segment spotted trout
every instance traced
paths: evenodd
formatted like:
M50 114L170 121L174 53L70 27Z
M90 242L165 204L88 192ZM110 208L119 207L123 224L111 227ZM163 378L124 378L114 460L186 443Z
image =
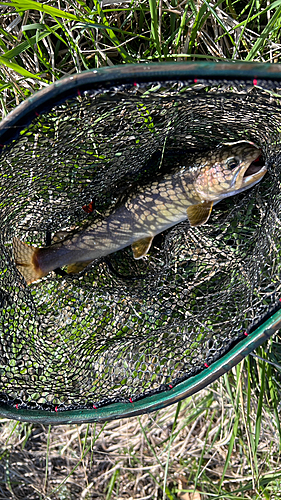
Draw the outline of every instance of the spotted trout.
M131 245L135 260L145 256L149 250L154 236L187 219L192 227L204 224L209 218L213 205L223 199L245 191L260 181L266 172L266 168L256 161L261 155L260 149L251 143L246 142L217 148L213 151L195 160L192 165L183 165L176 173L166 174L161 178L141 188L138 193L128 198L124 204L118 207L108 216L77 231L69 231L66 237L59 239L48 247L35 248L14 237L13 249L16 266L28 284L45 276L56 268L67 266L67 273L78 272L95 259L105 256Z

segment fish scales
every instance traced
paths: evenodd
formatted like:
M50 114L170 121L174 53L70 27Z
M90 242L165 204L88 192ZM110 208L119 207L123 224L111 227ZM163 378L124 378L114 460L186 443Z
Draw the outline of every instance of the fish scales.
M59 267L67 266L67 272L77 272L94 260L132 245L133 254L136 259L144 257L149 250L154 236L188 218L191 226L203 225L209 218L213 205L219 202L223 198L234 195L249 188L261 180L266 171L265 165L252 164L260 156L261 152L257 146L251 143L242 141L234 145L217 148L215 152L199 157L193 165L184 165L177 172L170 174L165 174L160 180L154 181L142 188L122 205L115 209L113 213L99 222L94 222L86 228L79 231L69 231L67 237L58 238L50 247L35 248L26 244L15 238L13 245L15 262L17 267L28 283L47 275L51 271Z

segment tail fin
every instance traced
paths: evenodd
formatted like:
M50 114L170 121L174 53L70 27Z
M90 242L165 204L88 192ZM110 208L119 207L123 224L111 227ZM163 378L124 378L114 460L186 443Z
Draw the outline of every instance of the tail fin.
M45 275L41 270L37 263L36 254L39 249L30 246L16 238L13 238L13 250L16 266L19 271L23 276L28 284L32 283Z

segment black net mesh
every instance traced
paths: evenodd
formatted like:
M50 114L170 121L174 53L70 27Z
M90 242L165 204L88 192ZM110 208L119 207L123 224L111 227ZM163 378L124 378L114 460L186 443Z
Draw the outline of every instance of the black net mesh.
M40 114L9 144L3 147L1 158L0 212L1 216L0 317L1 401L20 408L67 409L101 407L109 403L134 401L157 392L164 391L204 369L222 356L252 328L253 321L265 314L280 297L280 176L280 108L278 96L265 90L244 85L211 82L192 85L185 82L153 83L122 85L104 90L88 90ZM38 247L49 244L56 231L99 219L140 186L184 164L192 166L197 159L220 144L251 140L261 148L268 172L262 181L250 190L226 199L215 206L208 223L192 229L187 220L156 236L147 258L135 261L130 247L94 261L81 274L67 275L63 268L28 286L15 266L12 248L13 236Z

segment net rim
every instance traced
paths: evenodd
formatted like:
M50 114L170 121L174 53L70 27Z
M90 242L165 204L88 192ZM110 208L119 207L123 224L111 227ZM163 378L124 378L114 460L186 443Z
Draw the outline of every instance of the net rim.
M240 80L245 79L254 86L263 86L263 81L281 81L281 64L246 62L191 62L186 61L182 62L174 62L139 64L125 64L88 70L77 74L65 77L39 91L21 103L6 116L0 123L0 148L9 143L18 135L20 131L46 110L47 103L52 99L52 105L47 107L50 109L60 101L63 96L63 102L68 98L76 96L90 87L101 87L101 84L111 83L112 85L131 84L136 86L140 83L159 81L178 81L187 79L199 84L201 80ZM11 134L11 130L17 129L16 133Z

